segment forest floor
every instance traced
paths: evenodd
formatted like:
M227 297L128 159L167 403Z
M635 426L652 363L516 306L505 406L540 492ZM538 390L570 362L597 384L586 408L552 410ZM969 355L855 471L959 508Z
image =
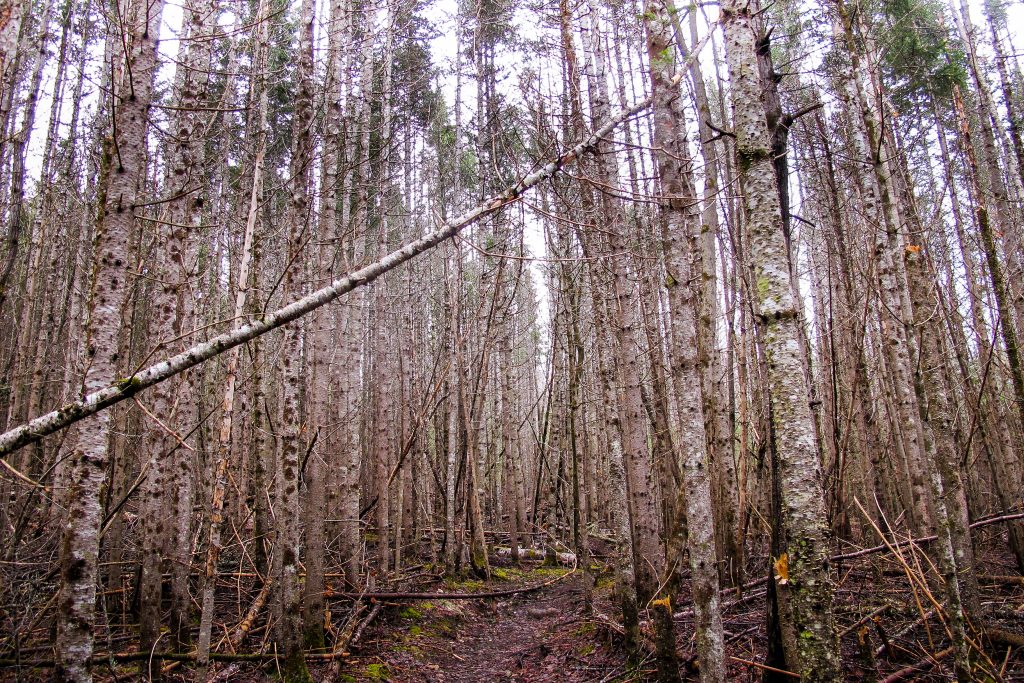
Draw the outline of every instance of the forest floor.
M399 683L449 683L505 681L520 683L606 683L655 680L651 657L627 669L617 620L621 617L614 600L612 572L606 567L595 575L593 613L584 613L582 598L582 571L530 563L518 569L498 561L490 581L444 579L425 565L407 567L396 589L408 594L357 600L336 595L330 599L332 634L345 636L346 649L310 654L307 659L314 681L336 683L394 682ZM911 585L907 565L888 553L873 553L836 563L836 617L843 649L844 674L847 681L949 681L952 672L947 637L932 605L926 581ZM977 625L981 646L974 658L979 680L1024 683L1024 582L1004 550L993 550L990 541L978 564L985 623ZM749 577L743 591L722 591L729 682L760 683L767 659L765 574ZM260 661L215 662L209 680L218 683L263 683L278 680L264 610L237 652ZM98 665L92 670L98 682L139 680L146 666L162 666L165 682L193 681L192 665L178 662L139 664L139 657L118 658L117 666ZM697 680L692 610L685 588L675 605L677 646L684 680ZM6 666L0 649L0 681L49 681L46 667L31 667L31 658L51 656L43 628L33 641L25 641L21 667ZM98 636L98 651L132 652L133 627L114 626ZM256 593L254 585L222 604L223 625L236 624ZM645 643L652 642L649 621L642 625ZM777 683L798 680L790 674L776 676Z
M452 592L505 591L544 585L538 590L476 600L432 600L411 602L393 609L392 614L365 635L357 654L347 658L338 681L363 681L386 680L399 682L464 683L486 681L515 681L537 683L552 681L579 682L620 680L625 671L620 647L599 622L583 614L579 575L562 568L536 568L529 570L495 569L496 580L486 587L478 581L448 582L443 588ZM596 589L599 606L610 599L610 581L602 578Z
M422 600L390 604L339 668L332 671L329 665L311 667L315 680L332 682L461 683L488 681L595 683L655 680L651 658L634 668L627 668L619 634L610 622L618 617L610 572L597 575L594 591L594 615L583 613L580 572L536 566L522 569L498 568L491 584L476 581L446 582L433 590L440 592L497 592L542 585L539 590L476 600ZM878 554L841 567L835 610L844 653L844 674L847 681L949 681L952 671L944 634L924 591L909 591L906 577L891 557ZM729 681L761 682L766 658L764 581L754 581L742 595L728 595L723 598ZM979 565L1001 577L984 575L981 594L989 616L983 627L1024 639L1024 580L1014 576L1004 557L990 555ZM977 656L979 680L1024 681L1024 646L985 642L986 659ZM685 593L676 607L677 646L684 680L697 680L692 616ZM778 675L776 681L799 680L796 676ZM645 640L650 643L649 623L644 626ZM985 670L999 672L998 676L985 676Z

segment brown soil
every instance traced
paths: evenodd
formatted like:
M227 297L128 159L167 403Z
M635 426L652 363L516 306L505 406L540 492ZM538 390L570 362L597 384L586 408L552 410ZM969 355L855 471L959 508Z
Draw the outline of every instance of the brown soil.
M579 575L573 575L537 591L490 599L421 601L391 608L390 614L364 637L363 646L345 662L340 681L388 680L398 682L461 683L492 681L542 682L547 681L579 682L619 680L625 669L619 647L600 622L583 615ZM563 570L540 570L523 572L508 571L512 581L493 584L487 590L541 584L567 571ZM599 608L607 608L608 590L603 584L597 591ZM465 592L466 586L449 586L445 588Z
M524 569L498 568L491 583L468 580L443 582L427 568L410 568L394 590L406 591L424 599L387 598L358 611L362 620L372 612L376 615L344 657L329 662L314 653L307 660L315 682L346 683L381 681L445 683L508 681L524 683L654 681L653 665L649 660L632 670L627 669L618 633L606 621L620 616L613 600L610 573L599 575L594 595L597 617L584 614L581 602L581 575L562 568L533 567ZM844 672L847 681L879 681L903 671L902 680L946 682L952 677L950 657L928 660L949 647L943 628L922 592L912 593L901 565L882 552L837 566L836 617L842 637ZM974 657L978 679L1024 683L1024 648L1017 639L1024 635L1024 585L1005 552L988 552L980 557L982 601L986 613L978 628L1003 640L983 639L983 653ZM730 590L722 599L730 682L760 683L766 658L764 582L753 577L741 596ZM684 579L684 589L675 602L677 646L684 681L697 680L692 613ZM258 661L217 662L212 672L219 683L261 683L278 680L276 664L271 658ZM0 680L41 681L51 679L48 666L31 667L32 659L53 660L42 629L36 640L23 642L22 666L0 666ZM116 624L96 637L99 652L131 652L134 639L131 625ZM147 664L135 660L93 667L97 681L137 680ZM238 653L268 652L267 620L260 618ZM224 603L222 624L234 625L256 594L253 586L230 605ZM341 632L352 611L352 601L338 596L331 600L333 632ZM192 664L163 662L166 681L193 681ZM467 599L447 599L443 595L506 592L544 584L539 590ZM650 622L644 624L645 641L651 643ZM795 679L782 675L775 680L789 682Z
M313 670L315 680L453 683L492 681L514 681L524 683L642 681L655 680L652 661L627 671L619 637L600 619L582 614L579 573L538 591L493 599L413 602L389 606L346 661L339 678L322 677L319 668ZM842 567L836 595L837 624L842 635L846 679L850 681L879 681L902 670L906 681L950 681L952 663L948 658L909 674L907 669L947 647L941 625L931 613L926 624L918 619L922 612L907 586L906 578L891 559L880 553ZM723 598L729 681L761 682L766 648L764 629L765 598L763 585ZM990 612L983 628L1004 630L1018 635L1024 632L1024 583L986 583L982 584L983 600ZM1004 682L1024 681L1024 648L1002 644L986 646L989 661L977 660L979 680L985 680L985 671L999 671ZM684 591L677 603L676 636L683 680L697 680L696 655L688 596ZM508 571L511 581L454 584L428 589L440 592L493 591L548 582L557 570L538 569L519 572ZM602 575L594 592L596 611L619 619L619 613L613 602L610 577ZM986 556L981 564L993 573L1014 574L1002 553ZM774 680L789 682L797 679L781 675ZM650 642L649 623L644 634Z

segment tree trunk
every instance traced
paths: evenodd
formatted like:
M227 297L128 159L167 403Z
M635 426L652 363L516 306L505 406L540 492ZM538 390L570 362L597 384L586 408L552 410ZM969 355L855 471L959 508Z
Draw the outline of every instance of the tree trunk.
M724 681L726 676L723 627L719 602L719 582L709 462L701 379L711 360L706 345L698 345L699 303L703 294L703 278L701 225L686 132L686 122L678 87L682 74L677 74L669 8L657 0L648 0L644 14L654 105L654 148L661 188L660 209L664 220L663 237L667 285L671 314L670 327L673 352L672 375L677 396L676 447L684 484L680 494L685 510L697 644L701 682ZM668 577L681 569L684 543L673 538L668 545L676 551L668 556ZM666 580L668 587L677 582Z
M302 347L301 328L294 324L285 329L281 366L283 393L279 423L276 427L281 436L276 476L277 509L275 564L281 566L277 584L280 617L276 637L279 652L282 658L282 672L286 681L311 681L303 655L302 595L299 580L299 561L301 505L299 495L300 459L309 436L307 426L299 412L299 393L304 380L301 374ZM282 285L282 294L285 301L301 293L299 275L304 256L303 249L310 226L309 184L311 180L313 153L312 126L313 112L313 36L314 0L303 0L300 12L298 89L296 93L290 173L290 200L288 210L288 259Z
M199 633L197 649L197 679L203 678L208 664L214 615L218 560L223 547L222 533L228 470L231 456L234 415L235 390L241 347L234 347L227 355L221 418L216 457L213 468L213 484L208 525L208 544L204 567ZM250 268L260 208L263 198L263 180L267 141L267 123L268 101L266 84L262 82L266 61L268 35L267 4L262 0L257 11L257 20L260 26L253 62L253 78L258 84L256 124L251 134L254 145L252 177L241 251L237 274L233 314L236 330L245 311L250 287Z
M722 6L723 23L732 88L733 118L741 185L746 210L760 326L768 362L768 387L774 409L775 432L778 439L783 518L787 536L786 555L777 559L778 565L787 567L777 587L786 594L786 619L797 634L797 652L787 653L805 681L838 681L842 679L838 638L832 610L833 584L829 568L829 534L824 511L820 460L815 441L806 379L800 354L799 316L793 296L771 149L764 113L760 100L761 87L756 57L752 7L747 3L731 0Z
M113 376L117 378L122 362L117 353L122 308L129 283L128 250L142 183L146 176L146 138L148 113L153 93L162 0L143 5L133 3L122 27L131 34L131 50L125 57L130 79L115 93L113 134L105 140L99 194L94 247L95 253L84 332L86 355L84 389L87 394L103 389ZM106 483L109 414L102 413L81 427L74 453L69 515L70 522L64 529L61 551L61 578L57 631L57 677L77 683L92 681L88 666L92 654L100 523L103 517L99 498Z

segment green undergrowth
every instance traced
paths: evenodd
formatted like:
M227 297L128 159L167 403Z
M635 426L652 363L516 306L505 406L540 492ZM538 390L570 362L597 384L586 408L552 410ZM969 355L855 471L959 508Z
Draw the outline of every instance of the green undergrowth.
M477 579L462 577L447 577L444 582L446 589L455 592L479 592L485 589L486 585L484 581Z
M388 667L382 663L372 663L365 666L364 672L367 679L372 680L387 680L389 673Z
M419 610L415 607L411 606L404 607L399 613L399 618L410 620L420 620L424 618L423 609L430 609L421 604Z
M596 627L594 623L589 621L582 624L571 633L575 636L589 636L593 635L596 631Z
M426 654L422 648L414 644L406 642L394 646L395 652L404 652L416 659L421 659Z
M568 573L572 570L562 567L542 566L534 569L529 572L528 574L538 578L549 579L559 577Z
M438 639L453 640L457 638L460 627L465 617L465 605L458 601L441 600L437 601L426 601L402 607L396 616L404 623L405 628L395 633L392 638L394 651L406 653L416 659L422 659L429 656L420 644L421 639ZM371 675L367 672L367 679L376 680ZM460 582L459 586L465 586L465 582Z
M599 590L612 589L615 583L615 576L613 572L609 571L605 571L597 575L595 583L595 589Z
M520 581L530 573L518 568L492 568L492 579L501 582L507 582Z
M543 581L562 576L568 573L572 570L561 566L541 566L532 568L510 567L491 567L491 582L488 582L466 573L461 573L444 577L444 584L446 591L463 593L488 591L489 583L518 583L536 581Z

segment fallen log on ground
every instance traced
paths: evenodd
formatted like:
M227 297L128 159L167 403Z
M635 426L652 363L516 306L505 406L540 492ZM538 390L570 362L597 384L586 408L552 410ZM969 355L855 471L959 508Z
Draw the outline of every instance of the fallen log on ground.
M140 652L130 651L119 653L104 653L93 655L89 661L91 665L105 664L110 662L125 663L150 660L159 661L192 662L196 661L198 655L193 652L184 653L172 652ZM232 662L266 662L275 660L280 656L273 653L210 653L209 657L211 661ZM0 667L47 668L53 668L56 664L54 659L20 660L7 658L0 660ZM312 661L330 661L342 655L331 653L305 653L305 659Z
M520 559L542 560L546 559L547 555L545 550L536 548L527 548L519 547ZM567 566L573 566L576 562L576 554L569 552L557 552L555 555L559 564ZM509 547L498 547L495 552L498 557L512 557L512 549Z
M1024 635L998 628L984 628L983 632L986 638L993 644L1010 647L1024 647Z
M978 575L978 581L982 583L1016 585L1024 586L1024 576L1006 575Z
M251 605L243 619L231 633L228 640L230 650L235 651L239 647L255 623L256 619L262 611L268 598L272 584L272 579L268 575L261 590Z
M907 539L899 541L892 541L889 545L883 544L844 554L834 555L829 560L835 562L856 558L883 551L889 548L897 548L912 545L918 545L932 542L939 538L935 535L912 539ZM1024 519L1024 512L977 520L969 525L971 530L995 524Z
M347 598L352 599L365 598L379 600L467 600L505 597L533 592L540 590L566 578L575 573L576 568L550 580L536 585L513 589L471 593L441 593L397 592L363 592L359 593L349 592L326 594L327 598Z
M946 657L953 652L953 648L949 647L933 655L928 656L911 665L893 673L882 680L881 683L897 683L901 681L907 680L922 672L926 671L934 666L942 659Z

